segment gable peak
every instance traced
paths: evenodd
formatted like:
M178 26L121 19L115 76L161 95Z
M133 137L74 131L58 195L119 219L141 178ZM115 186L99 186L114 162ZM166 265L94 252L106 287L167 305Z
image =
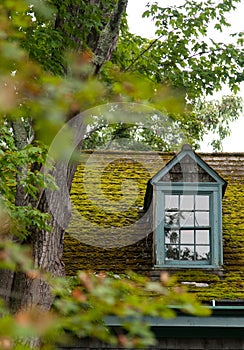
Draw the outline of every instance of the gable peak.
M186 144L182 145L181 151L193 151L191 145L189 144Z

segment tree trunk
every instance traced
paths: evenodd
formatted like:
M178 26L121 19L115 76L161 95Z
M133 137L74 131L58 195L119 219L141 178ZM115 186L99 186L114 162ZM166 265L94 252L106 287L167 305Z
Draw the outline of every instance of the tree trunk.
M64 234L71 217L71 207L69 194L73 179L77 166L77 162L70 160L68 154L67 159L57 161L50 172L53 177L59 189L52 191L47 189L41 192L38 200L34 202L31 198L29 200L30 204L39 210L44 213L49 213L50 217L49 225L52 231L38 230L34 229L30 236L34 267L55 277L61 277L65 275L64 266L62 261ZM15 272L11 288L10 305L11 312L17 312L18 310L27 308L31 306L36 306L44 310L49 310L53 301L53 297L48 284L44 279L38 278L33 278L21 272ZM69 123L69 129L72 133L72 144L70 144L71 149L80 150L85 130L82 115L72 119Z

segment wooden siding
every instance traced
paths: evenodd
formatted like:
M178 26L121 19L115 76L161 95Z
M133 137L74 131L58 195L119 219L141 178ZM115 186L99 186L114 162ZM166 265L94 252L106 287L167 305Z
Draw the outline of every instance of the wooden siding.
M175 337L163 339L159 339L157 345L151 347L147 347L148 350L244 350L244 339L240 338L236 338L232 339L228 338L212 338L208 339L202 338L179 338ZM124 348L120 347L116 347L97 341L93 339L86 339L82 341L77 341L77 343L69 346L63 346L58 349L62 350L96 350L120 350ZM132 350L136 350L135 348L131 349Z

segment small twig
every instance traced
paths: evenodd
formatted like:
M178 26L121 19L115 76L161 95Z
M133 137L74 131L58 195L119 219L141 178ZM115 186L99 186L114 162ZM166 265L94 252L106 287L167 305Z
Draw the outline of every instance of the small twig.
M104 124L100 125L96 127L95 127L85 134L84 139L83 137L83 141L88 139L93 133L102 129L103 128L108 126L108 124Z
M188 59L190 59L194 57L199 56L201 55L210 53L212 51L208 50L210 51L205 51L197 52L188 57Z
M161 35L150 43L150 45L145 49L133 60L132 61L130 65L126 68L125 67L124 72L127 72L143 54L149 50L158 40L162 38L163 34Z

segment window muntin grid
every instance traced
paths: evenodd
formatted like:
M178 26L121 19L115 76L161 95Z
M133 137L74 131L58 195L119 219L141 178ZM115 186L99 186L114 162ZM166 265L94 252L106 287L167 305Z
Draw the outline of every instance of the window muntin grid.
M166 262L175 261L193 261L198 262L202 261L207 263L210 259L210 236L211 232L210 221L210 198L209 194L166 194L165 197L164 244L164 254Z

